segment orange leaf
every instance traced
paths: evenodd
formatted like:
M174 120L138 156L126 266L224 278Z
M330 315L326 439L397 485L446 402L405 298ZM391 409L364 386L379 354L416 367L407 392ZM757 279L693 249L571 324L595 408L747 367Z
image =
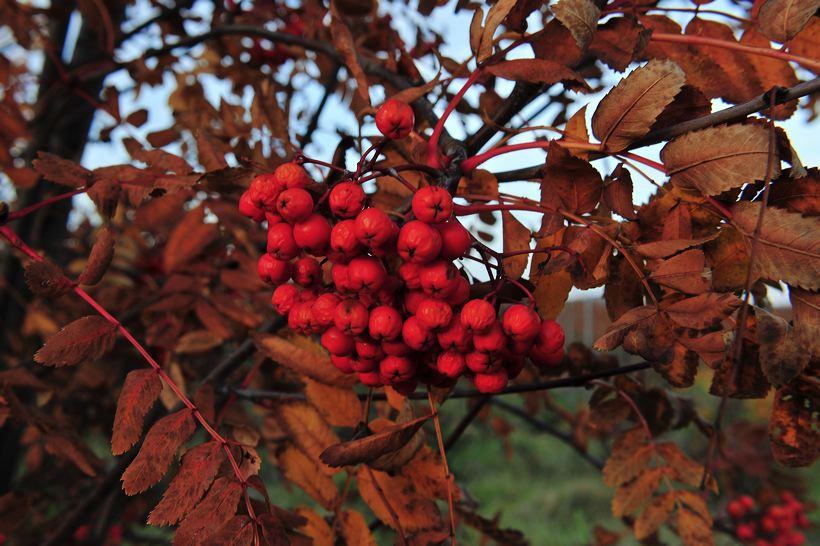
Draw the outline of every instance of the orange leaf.
M305 384L305 394L309 402L314 405L328 422L334 426L354 428L360 421L362 414L361 402L355 392L347 387L337 387L320 382L304 376L302 380Z
M112 454L121 455L130 449L139 439L143 426L143 419L162 391L162 383L155 370L151 369L132 370L126 377L124 384L119 396L114 421L112 439Z
M315 408L306 402L290 402L282 404L278 407L277 419L283 428L289 433L290 439L307 455L314 461L319 461L321 453L330 446L340 442L339 438ZM322 465L320 470L329 475L338 472L330 467Z
M298 528L302 533L312 539L313 546L333 546L334 542L333 533L329 525L322 516L307 507L302 506L294 510L298 515L305 519L306 523Z
M820 402L820 389L814 383L804 382L791 385L776 392L769 424L769 433L773 454L779 463L792 467L809 466L820 456Z
M674 510L676 502L676 496L674 491L668 491L665 493L655 497L651 501L635 520L634 527L635 538L639 540L645 539L657 531L669 518Z
M204 224L204 207L201 205L187 213L170 234L163 253L163 263L165 272L170 272L178 269L200 254L212 242L217 238L216 224Z
M337 506L339 499L339 493L337 487L331 478L324 474L314 462L301 451L289 445L279 456L278 460L283 474L286 479L298 486L319 503L327 510L332 510Z
M648 500L659 486L663 473L662 468L654 468L646 470L633 480L619 486L612 501L612 512L615 517L622 517L632 513Z
M365 467L360 467L357 476L360 495L378 518L388 526L393 527L394 523L387 508L378 492L377 487L381 489L398 517L400 524L404 530L409 531L424 529L440 528L442 524L441 516L438 508L433 499L420 494L414 489L413 484L409 479L401 475L393 476L379 471L370 471ZM375 482L371 478L371 472Z
M93 285L98 283L109 266L114 255L114 238L109 227L104 227L98 232L88 260L82 273L78 279L79 284Z
M529 249L532 233L516 218L508 211L502 211L503 233L503 246L504 252L508 252ZM519 279L525 270L529 259L529 254L521 254L506 258L502 262L502 264L505 274L512 279Z
M328 385L351 386L355 380L341 372L332 365L328 356L323 350L317 347L316 352L296 345L291 340L275 335L253 334L253 339L257 347L262 353L275 362L317 381Z
M343 510L338 515L341 528L341 534L344 539L344 543L349 545L364 546L376 546L376 542L372 534L366 521L360 512L352 510Z
M76 365L87 360L94 360L101 357L113 348L116 338L116 327L104 318L99 316L86 316L74 321L49 338L40 350L35 353L34 360L41 364L58 367Z
M764 35L776 42L785 43L802 31L820 6L820 2L816 0L765 0L758 14L758 24L761 31Z
M220 477L213 484L204 499L182 521L173 539L173 546L185 546L193 544L200 544L214 534L220 527L228 522L235 515L238 503L243 491L242 486L234 478Z

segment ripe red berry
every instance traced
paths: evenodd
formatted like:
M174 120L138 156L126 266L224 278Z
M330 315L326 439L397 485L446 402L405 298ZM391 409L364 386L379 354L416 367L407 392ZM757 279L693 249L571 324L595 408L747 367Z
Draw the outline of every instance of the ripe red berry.
M275 210L278 196L286 188L285 184L280 182L274 174L266 173L255 177L250 186L247 192L250 201L259 208L263 210Z
M331 269L331 276L337 292L343 293L349 290L349 269L348 265L339 263L334 263Z
M295 284L282 284L274 290L271 300L272 305L277 312L281 315L286 316L294 304L298 301L299 290Z
M328 292L320 295L313 301L311 309L311 323L321 327L327 327L334 324L335 310L339 303L339 296L332 292Z
M460 316L461 321L469 333L481 333L485 331L495 322L496 316L496 311L492 304L482 299L473 299L464 304Z
M294 281L302 286L308 287L320 284L322 279L322 270L318 261L310 257L302 257L294 263L292 276Z
M402 319L400 314L395 308L388 306L378 306L370 312L368 328L371 337L376 340L394 340L400 335L402 326Z
M329 243L331 228L327 219L319 214L311 214L307 219L294 225L293 229L295 241L299 247L316 256L324 255Z
M368 338L360 338L356 340L355 345L356 353L359 358L370 360L379 360L385 356L382 348L381 343Z
M408 381L414 377L416 370L416 365L412 360L406 357L396 356L387 356L380 362L379 369L379 374L382 382L386 384L393 384Z
M526 305L516 304L507 309L502 319L503 332L514 341L520 342L534 339L540 331L541 321L539 316L533 309Z
M274 211L270 211L266 210L264 213L264 217L265 221L267 221L269 226L275 224L284 222L282 218L279 214Z
M367 329L369 314L367 309L360 301L353 299L348 299L340 302L336 307L334 314L334 323L336 327L345 332L354 335L360 335Z
M377 371L366 372L358 373L358 378L361 383L366 386L373 387L378 387L383 385L380 375Z
M763 517L760 521L761 528L764 532L769 533L773 533L777 530L778 526L777 522L774 518L766 516L768 517Z
M352 366L354 360L351 356L347 355L340 356L330 354L330 360L333 365L342 372L346 374L354 373L354 370Z
M383 211L374 207L370 207L357 214L355 221L355 233L360 242L370 248L380 247L390 241L394 233L394 224L387 214Z
M241 214L257 222L261 222L265 220L265 211L255 203L254 203L248 190L241 195L239 202L238 207Z
M355 347L354 338L351 336L334 327L330 327L325 331L321 337L321 344L330 354L342 356L343 355L351 355L354 351Z
M476 373L493 373L502 368L503 362L501 359L484 352L472 351L465 354L465 361L467 368Z
M287 261L299 255L300 250L293 237L293 230L290 225L283 223L276 223L268 225L267 238L267 252L274 255L278 259Z
M436 362L436 369L441 373L448 377L456 378L462 375L466 367L465 355L462 352L451 350L439 353Z
M749 523L745 523L737 526L736 531L737 538L743 541L746 541L754 539L756 534L753 525Z
M412 290L405 293L404 298L404 308L409 314L413 315L417 312L418 306L420 302L429 297L423 291L419 290Z
M413 212L417 219L423 222L434 224L445 222L451 218L453 211L453 202L452 197L448 191L440 186L429 186L418 189L414 194L411 205Z
M411 349L405 344L403 340L382 340L381 344L382 348L387 355L398 356L405 356L411 353Z
M419 281L421 286L425 293L435 298L444 299L450 296L457 287L458 271L452 262L439 260L423 266L419 267Z
M311 302L298 302L293 305L288 315L288 324L289 328L295 331L305 333L309 333L311 328L310 324L311 320Z
M746 514L746 510L742 503L738 500L731 500L727 505L727 512L729 516L733 519L740 519Z
M460 316L456 315L447 327L437 333L437 339L441 348L445 350L455 350L463 353L468 351L472 345L472 334L470 334L460 320Z
M487 374L479 373L474 376L473 381L478 391L480 392L489 394L502 392L508 382L508 376L506 371L502 368L495 372Z
M479 333L474 333L473 338L473 347L478 351L488 353L495 353L499 352L507 346L508 338L504 333L501 324L497 321L493 321L490 327L484 331Z
M335 185L329 194L328 201L331 212L338 217L343 218L354 218L362 209L365 202L366 196L363 190L359 184L352 182L342 182Z
M743 507L744 507L746 511L752 510L755 506L755 502L753 498L748 495L742 495L736 500L738 500ZM562 329L560 335L563 340L563 331ZM550 325L553 330L555 329L555 325ZM561 345L563 345L563 341L562 341Z
M417 264L406 262L400 265L398 269L398 274L408 289L415 290L421 288L420 277L419 279L420 266Z
M415 315L426 328L436 331L444 328L449 325L452 320L453 314L452 309L449 304L443 301L432 298L426 298L420 302L416 310Z
M281 284L289 280L291 275L291 267L290 263L276 258L270 254L264 254L259 259L257 265L257 270L260 277L265 283L277 285Z
M441 257L444 259L453 260L465 256L468 252L472 244L472 238L468 230L457 219L453 218L445 222L434 225L441 235L442 241Z
M348 266L348 285L350 289L356 291L377 292L384 284L387 278L387 273L380 259L368 256L360 256L351 260Z
M470 298L470 285L466 278L460 275L458 275L454 281L455 287L450 294L445 300L446 302L455 307L460 306L467 302Z
M293 162L288 162L277 167L274 171L273 175L280 184L287 188L305 188L312 180L306 170L301 166Z
M426 351L432 347L436 340L434 333L428 328L415 316L410 316L404 322L402 328L402 338L405 344L410 348L417 351Z
M529 351L528 356L535 364L541 367L552 367L560 365L563 361L564 357L564 352L563 348L558 348L557 350L550 352L546 352L539 349L537 345L534 345Z
M554 353L563 348L564 342L564 333L562 327L556 322L552 320L544 320L541 324L539 331L535 339L534 349L544 354L550 353Z
M306 219L311 215L314 205L313 199L310 193L304 189L300 188L291 188L283 191L278 195L276 209L278 213L287 222L292 223L297 223Z
M397 250L400 256L406 261L414 263L429 263L438 257L441 249L441 237L438 231L431 227L427 224L418 220L413 220L404 225L400 230L397 243Z
M376 112L375 121L378 129L385 137L393 139L399 139L404 138L409 135L413 128L415 120L413 110L409 105L402 101L394 99L389 99L382 104Z
M331 230L330 243L331 250L337 254L339 259L348 260L361 253L363 248L355 234L355 222L352 220L344 220L337 223Z

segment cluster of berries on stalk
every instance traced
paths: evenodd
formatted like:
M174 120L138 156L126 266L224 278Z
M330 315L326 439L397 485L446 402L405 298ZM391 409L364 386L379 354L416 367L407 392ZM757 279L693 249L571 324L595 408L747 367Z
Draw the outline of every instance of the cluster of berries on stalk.
M389 385L403 393L413 392L419 382L438 387L452 387L462 375L470 379L481 393L499 392L522 371L526 357L541 367L557 366L563 359L564 332L555 321L541 319L531 306L522 304L508 305L501 315L495 302L471 297L471 284L453 262L469 253L474 239L453 214L454 206L450 192L436 185L416 189L411 205L414 218L400 226L387 213L371 204L357 179L340 180L322 195L310 191L316 187L305 170L297 163L285 163L270 174L258 175L240 199L240 212L258 222L267 221L267 252L258 260L258 276L275 287L271 302L277 312L287 317L289 328L307 335L321 335L321 343L330 354L331 363L344 373L357 374L360 382L369 386ZM376 125L386 138L405 138L413 128L412 108L403 103L388 100L376 114Z
M735 533L738 539L748 546L801 546L806 543L805 535L797 529L806 529L809 525L809 521L806 515L804 506L790 491L783 491L780 496L780 502L775 502L763 507L758 507L753 498L747 495L740 496L728 503L727 510L730 517L735 524Z

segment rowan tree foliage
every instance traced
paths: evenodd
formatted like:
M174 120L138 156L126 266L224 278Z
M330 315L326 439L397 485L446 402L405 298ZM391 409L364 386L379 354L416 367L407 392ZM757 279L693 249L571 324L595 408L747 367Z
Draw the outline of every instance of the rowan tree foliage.
M803 165L780 124L805 109L815 119L820 59L818 0L701 1L593 0L398 3L357 0L286 2L275 0L98 0L17 2L0 5L0 65L3 270L0 393L0 544L354 544L455 544L481 535L483 543L528 544L525 533L499 525L445 457L467 428L493 419L490 437L519 421L566 444L600 473L620 527L597 527L593 543L713 544L717 536L755 546L804 544L810 508L785 467L811 466L820 455L820 194L817 166ZM591 347L566 339L557 323L571 289L602 288L611 326ZM453 14L471 13L468 56L450 58L454 36L432 30ZM271 496L264 475L302 490L313 503L296 507ZM737 407L753 399L770 399L767 421L743 421ZM583 407L564 407L549 394L560 387L584 391ZM68 229L73 196L85 194L96 208ZM786 290L792 307L785 318L770 308L768 290ZM540 163L521 166L522 150L539 150ZM652 187L648 203L636 205L635 188ZM468 413L447 414L459 398L468 398ZM89 143L104 166L89 169ZM704 384L712 397L692 394ZM146 534L146 525L172 530Z

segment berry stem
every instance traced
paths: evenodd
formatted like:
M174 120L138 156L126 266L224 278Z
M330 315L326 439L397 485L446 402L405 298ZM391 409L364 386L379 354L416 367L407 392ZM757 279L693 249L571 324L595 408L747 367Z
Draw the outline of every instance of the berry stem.
M72 197L87 192L86 188L79 189L53 196L42 200L29 206L10 213L7 220L9 221L16 220L34 212L46 206Z
M438 151L439 140L443 131L445 122L470 87L478 80L482 73L482 68L477 68L469 77L462 87L450 101L447 105L444 112L438 121L427 143L427 166L438 169L443 167Z
M445 473L445 479L447 483L448 506L450 522L450 530L451 546L456 546L456 524L454 504L454 497L451 483L455 480L450 471L446 456L439 415L433 397L432 392L428 386L427 393L427 397L431 412L433 417L438 445Z
M504 154L527 149L548 149L553 141L539 141L520 143L497 147L482 153L466 159L459 164L462 172L466 173L470 172L483 163L494 157ZM568 141L555 141L564 148L598 151L602 150L600 144Z
M376 491L389 514L395 528L399 536L399 539L401 546L408 546L407 540L403 531L397 514L390 503L381 487L378 483L375 475L369 466L365 465L364 468L373 484Z

